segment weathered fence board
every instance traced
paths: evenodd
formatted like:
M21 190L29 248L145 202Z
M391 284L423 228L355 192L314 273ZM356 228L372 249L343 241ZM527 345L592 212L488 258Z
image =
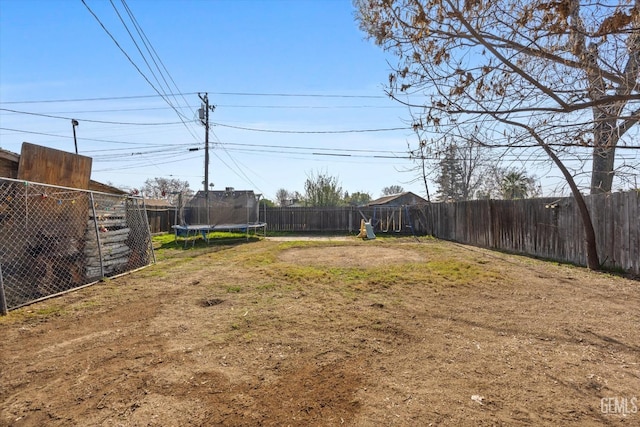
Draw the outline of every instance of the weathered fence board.
M359 228L360 216L353 209L348 207L340 208L323 208L298 207L294 208L268 208L260 213L261 217L260 221L264 221L265 214L268 221L268 228L273 231L300 232L350 232Z
M575 200L569 197L556 200L547 198L509 201L501 200L486 201L482 200L447 204L432 204L421 208L434 218L433 226L423 231L436 237L479 246L521 253L584 265L586 264L585 233ZM629 192L587 196L586 200L595 230L600 262L606 266L640 274L640 221L640 194L634 190Z
M177 220L176 207L166 208L160 209L147 206L146 211L151 232L151 233L170 232L172 231L172 226L176 224Z

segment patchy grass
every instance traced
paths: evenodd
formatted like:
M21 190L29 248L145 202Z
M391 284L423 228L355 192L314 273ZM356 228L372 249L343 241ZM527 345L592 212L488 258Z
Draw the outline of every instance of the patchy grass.
M208 234L208 241L202 238L202 235L192 236L187 239L180 237L176 238L174 234L170 233L153 236L152 241L157 262L181 256L188 256L192 257L219 250L230 246L259 241L260 237L253 235L248 236L244 233L232 232L212 232Z
M248 244L201 245L185 248L164 237L157 245L160 261L154 266L15 311L0 320L4 339L0 341L0 397L0 425L46 425L51 424L94 425L105 419L125 425L145 425L153 418L165 425L427 425L554 425L595 426L618 421L600 414L601 396L635 396L637 392L639 297L637 282L573 267L427 239L381 238L374 240L276 242L265 239ZM635 413L622 421L636 422Z
M47 304L28 306L15 310L11 311L5 316L0 316L0 324L10 324L23 321L44 321L48 319L65 315L70 313L71 308L60 304L51 303Z

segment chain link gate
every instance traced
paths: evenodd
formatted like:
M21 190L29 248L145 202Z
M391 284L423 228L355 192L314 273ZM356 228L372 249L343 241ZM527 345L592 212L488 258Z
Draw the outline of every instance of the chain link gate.
M114 195L16 180L0 178L0 308L4 314L9 310L74 289L94 283L103 278L113 276L145 266L155 261L148 222L143 199L129 196Z

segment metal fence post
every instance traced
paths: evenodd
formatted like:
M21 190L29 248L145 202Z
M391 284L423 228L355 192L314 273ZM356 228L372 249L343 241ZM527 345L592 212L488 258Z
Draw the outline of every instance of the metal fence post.
M0 314L3 315L7 315L8 311L5 294L4 287L2 271L1 264L0 265Z
M28 199L29 195L28 194L28 182L25 181L24 184L25 188L24 207L24 212L25 212L24 216L25 220L25 230L29 230L29 215L28 204L29 206Z
M100 270L101 272L100 277L103 278L105 277L104 269L104 265L102 253L100 234L98 223L98 219L96 214L94 197L92 192L89 192L94 225L96 236L97 247L100 264Z
M140 206L138 203L138 211L141 217L141 219L144 219L148 233L149 241L149 245L150 245L153 262L155 265L156 261L155 252L153 248L153 244L151 232L147 214L145 200L143 196L142 201L142 211L140 210Z
M249 234L250 214L250 209L248 197L247 196L246 207L246 227L245 231L246 235L246 241L250 240L249 239ZM254 201L255 203L255 198Z
M97 281L149 265L151 261L150 248L154 256L149 223L139 205L137 212L131 212L134 227L130 229L122 195L111 194L0 177L1 224L0 239L0 260L2 267L0 274L0 315L17 308L93 284Z

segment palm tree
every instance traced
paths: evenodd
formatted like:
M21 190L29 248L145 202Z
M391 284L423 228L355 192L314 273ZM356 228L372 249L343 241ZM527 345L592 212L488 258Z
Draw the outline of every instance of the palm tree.
M531 186L530 178L523 172L510 171L504 176L501 183L501 191L504 199L525 199L529 194L529 189Z

